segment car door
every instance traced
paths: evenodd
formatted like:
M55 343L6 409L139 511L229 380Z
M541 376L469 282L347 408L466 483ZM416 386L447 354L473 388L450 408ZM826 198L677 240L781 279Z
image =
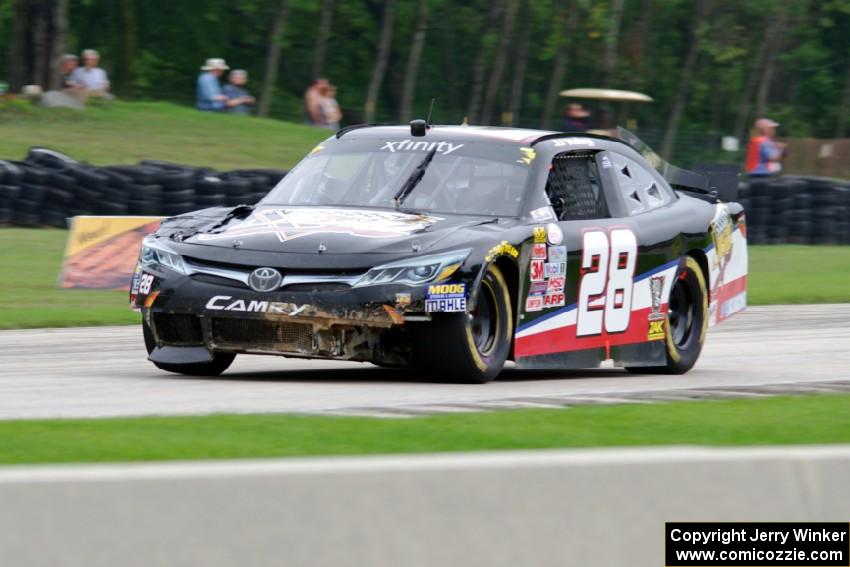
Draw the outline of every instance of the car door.
M515 343L515 357L520 367L543 368L593 368L611 357L620 365L659 364L664 358L664 302L676 270L676 252L671 244L677 232L674 211L661 211L675 202L675 196L651 171L634 159L613 151L574 151L557 154L552 160L546 189L558 220L535 228L533 240L524 252L523 261L529 261L528 275L521 290L521 310Z

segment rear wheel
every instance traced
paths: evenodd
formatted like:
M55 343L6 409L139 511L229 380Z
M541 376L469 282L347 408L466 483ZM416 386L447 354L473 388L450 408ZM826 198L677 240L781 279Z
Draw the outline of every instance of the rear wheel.
M227 369L232 363L236 355L233 353L214 353L212 361L204 363L178 364L168 364L151 361L158 368L170 372L196 376L215 376L219 375ZM149 356L156 346L156 342L152 332L147 323L143 323L143 332L145 344Z
M698 359L702 349L708 324L708 296L706 282L701 268L695 259L688 255L685 266L671 288L666 321L666 365L657 367L631 367L626 370L638 373L684 374L694 366Z
M502 273L496 266L490 266L484 274L477 295L474 308L471 312L435 314L433 322L420 328L415 344L417 362L421 365L440 373L441 377L460 382L484 383L493 380L502 370L510 352L513 324L509 289Z

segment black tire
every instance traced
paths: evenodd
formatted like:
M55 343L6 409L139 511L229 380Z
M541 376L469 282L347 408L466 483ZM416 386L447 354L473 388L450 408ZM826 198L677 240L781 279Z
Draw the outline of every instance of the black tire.
M699 263L692 257L688 256L683 270L673 283L668 301L668 311L665 323L666 337L666 365L657 367L626 367L629 371L639 373L672 374L683 374L689 371L697 362L703 346L708 324L708 296L705 278Z
M440 373L440 377L452 381L471 383L486 383L496 378L501 372L510 353L513 330L513 316L509 288L504 276L496 266L490 266L482 279L477 297L475 311L468 313L436 313L431 323L418 328L415 339L414 350L416 364Z
M212 362L205 363L181 364L168 364L151 361L158 368L165 371L187 375L196 376L217 376L224 372L232 363L236 355L233 353L214 353ZM145 346L149 356L156 346L153 334L146 323L142 323Z

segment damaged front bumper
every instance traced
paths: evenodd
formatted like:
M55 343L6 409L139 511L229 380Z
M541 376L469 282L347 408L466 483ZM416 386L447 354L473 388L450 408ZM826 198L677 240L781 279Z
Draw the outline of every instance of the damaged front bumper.
M259 293L252 290L202 281L190 276L145 271L145 275L154 277L152 283L135 296L134 305L140 309L155 344L149 358L158 363L185 364L211 361L213 352L245 353L377 362L389 364L404 364L410 360L410 341L406 323L430 321L430 316L425 311L425 290L402 285L393 285L356 288L331 283L302 286L295 290Z

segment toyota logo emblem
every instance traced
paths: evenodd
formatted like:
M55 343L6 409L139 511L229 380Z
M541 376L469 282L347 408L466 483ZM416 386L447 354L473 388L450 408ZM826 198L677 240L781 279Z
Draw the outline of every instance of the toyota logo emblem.
M266 292L273 291L279 288L282 282L283 277L279 271L275 269L266 267L262 267L254 270L250 275L248 279L248 284L254 291L261 292Z

